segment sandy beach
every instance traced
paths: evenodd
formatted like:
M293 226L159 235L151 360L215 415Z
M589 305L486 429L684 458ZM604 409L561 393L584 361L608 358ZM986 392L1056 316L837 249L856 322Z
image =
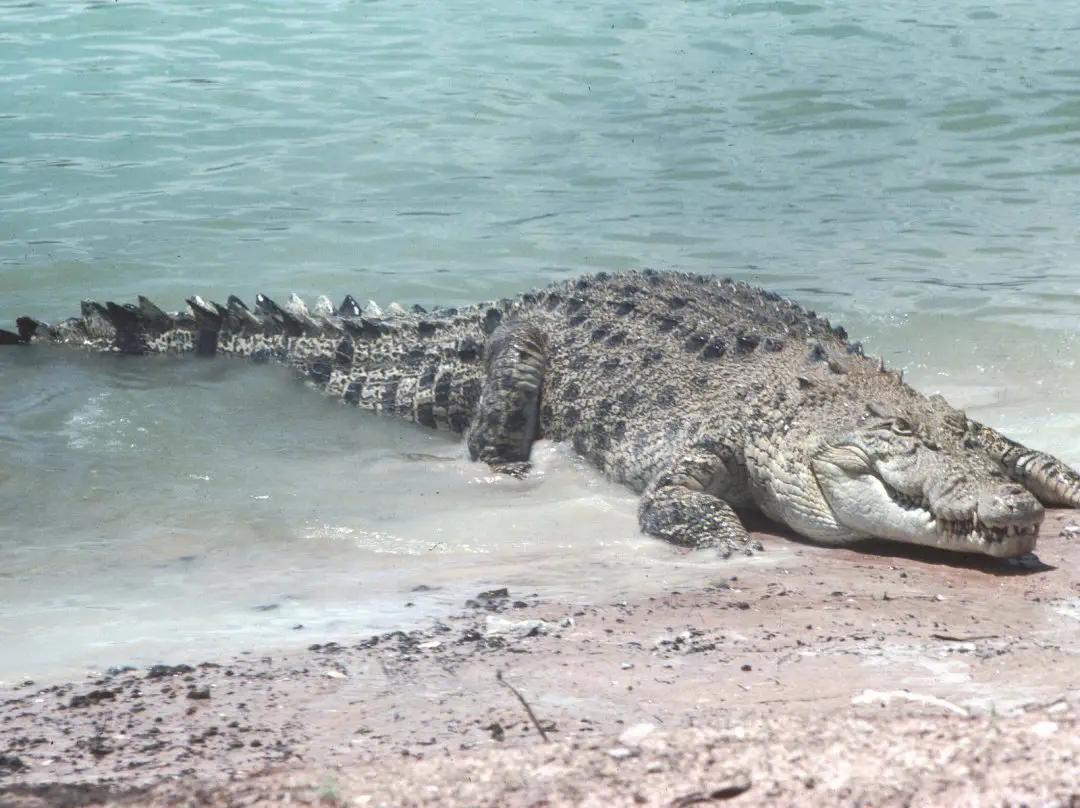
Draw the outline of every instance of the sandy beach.
M112 672L90 680L42 687L28 682L0 694L0 806L185 805L657 805L892 805L1080 805L1080 520L1070 511L1049 512L1035 557L1006 562L878 544L851 549L825 549L761 531L766 554L785 548L784 561L705 580L695 589L632 601L572 607L501 588L477 594L456 616L418 631L335 638L296 652L256 649L232 659L178 659L168 666Z

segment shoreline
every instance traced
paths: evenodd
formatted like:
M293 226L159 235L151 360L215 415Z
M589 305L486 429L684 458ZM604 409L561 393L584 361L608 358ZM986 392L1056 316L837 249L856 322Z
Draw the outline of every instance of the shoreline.
M694 589L603 605L572 606L498 589L471 598L460 613L417 630L339 639L298 650L251 651L232 658L122 671L86 682L0 689L0 806L170 804L506 805L619 804L670 805L730 801L747 805L871 801L876 804L991 798L1080 801L1080 538L1076 511L1049 511L1035 559L1011 563L882 544L864 549L826 549L759 532L767 548L782 543L790 555L777 565L744 567Z

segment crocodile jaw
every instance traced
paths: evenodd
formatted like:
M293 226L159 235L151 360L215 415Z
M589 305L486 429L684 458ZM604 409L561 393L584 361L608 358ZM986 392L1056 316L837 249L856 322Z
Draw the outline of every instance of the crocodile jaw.
M811 465L816 480L837 521L844 526L865 536L935 547L951 551L974 553L1006 558L1030 553L1035 547L1042 517L1003 526L987 526L974 514L962 521L940 519L932 512L923 498L907 496L888 485L874 470L870 460L860 448L852 446L826 447L813 458Z

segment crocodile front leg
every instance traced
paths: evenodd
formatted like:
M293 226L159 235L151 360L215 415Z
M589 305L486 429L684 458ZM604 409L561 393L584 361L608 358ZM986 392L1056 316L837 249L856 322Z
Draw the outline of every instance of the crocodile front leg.
M547 358L547 340L542 331L529 323L513 322L499 327L490 337L485 354L485 375L476 414L466 436L467 443L472 459L487 462L494 470L516 476L523 476L529 468L528 462L532 444L538 437L540 394Z
M699 440L682 455L668 472L663 473L645 493L640 502L638 512L640 526L644 532L682 546L696 548L716 548L724 558L737 551L748 552L752 549L760 549L760 545L753 541L729 501L742 503L748 497L745 471L735 462L734 455L723 442L707 437Z
M1080 475L1061 461L1051 455L1031 449L1002 435L991 428L977 422L968 420L969 432L993 459L1000 463L1008 475L1029 490L1043 505L1050 506L1080 508Z

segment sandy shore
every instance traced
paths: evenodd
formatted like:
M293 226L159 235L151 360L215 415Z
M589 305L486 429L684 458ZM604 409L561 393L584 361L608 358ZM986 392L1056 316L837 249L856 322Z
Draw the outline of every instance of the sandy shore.
M1080 516L1064 511L1049 513L1036 559L1002 562L881 545L855 550L827 550L761 532L766 549L785 547L784 560L701 582L700 588L637 601L573 608L495 589L465 604L460 615L419 631L339 639L300 651L258 651L223 660L179 660L171 667L120 671L91 681L0 692L0 806L181 805L597 805L993 804L1080 805Z

